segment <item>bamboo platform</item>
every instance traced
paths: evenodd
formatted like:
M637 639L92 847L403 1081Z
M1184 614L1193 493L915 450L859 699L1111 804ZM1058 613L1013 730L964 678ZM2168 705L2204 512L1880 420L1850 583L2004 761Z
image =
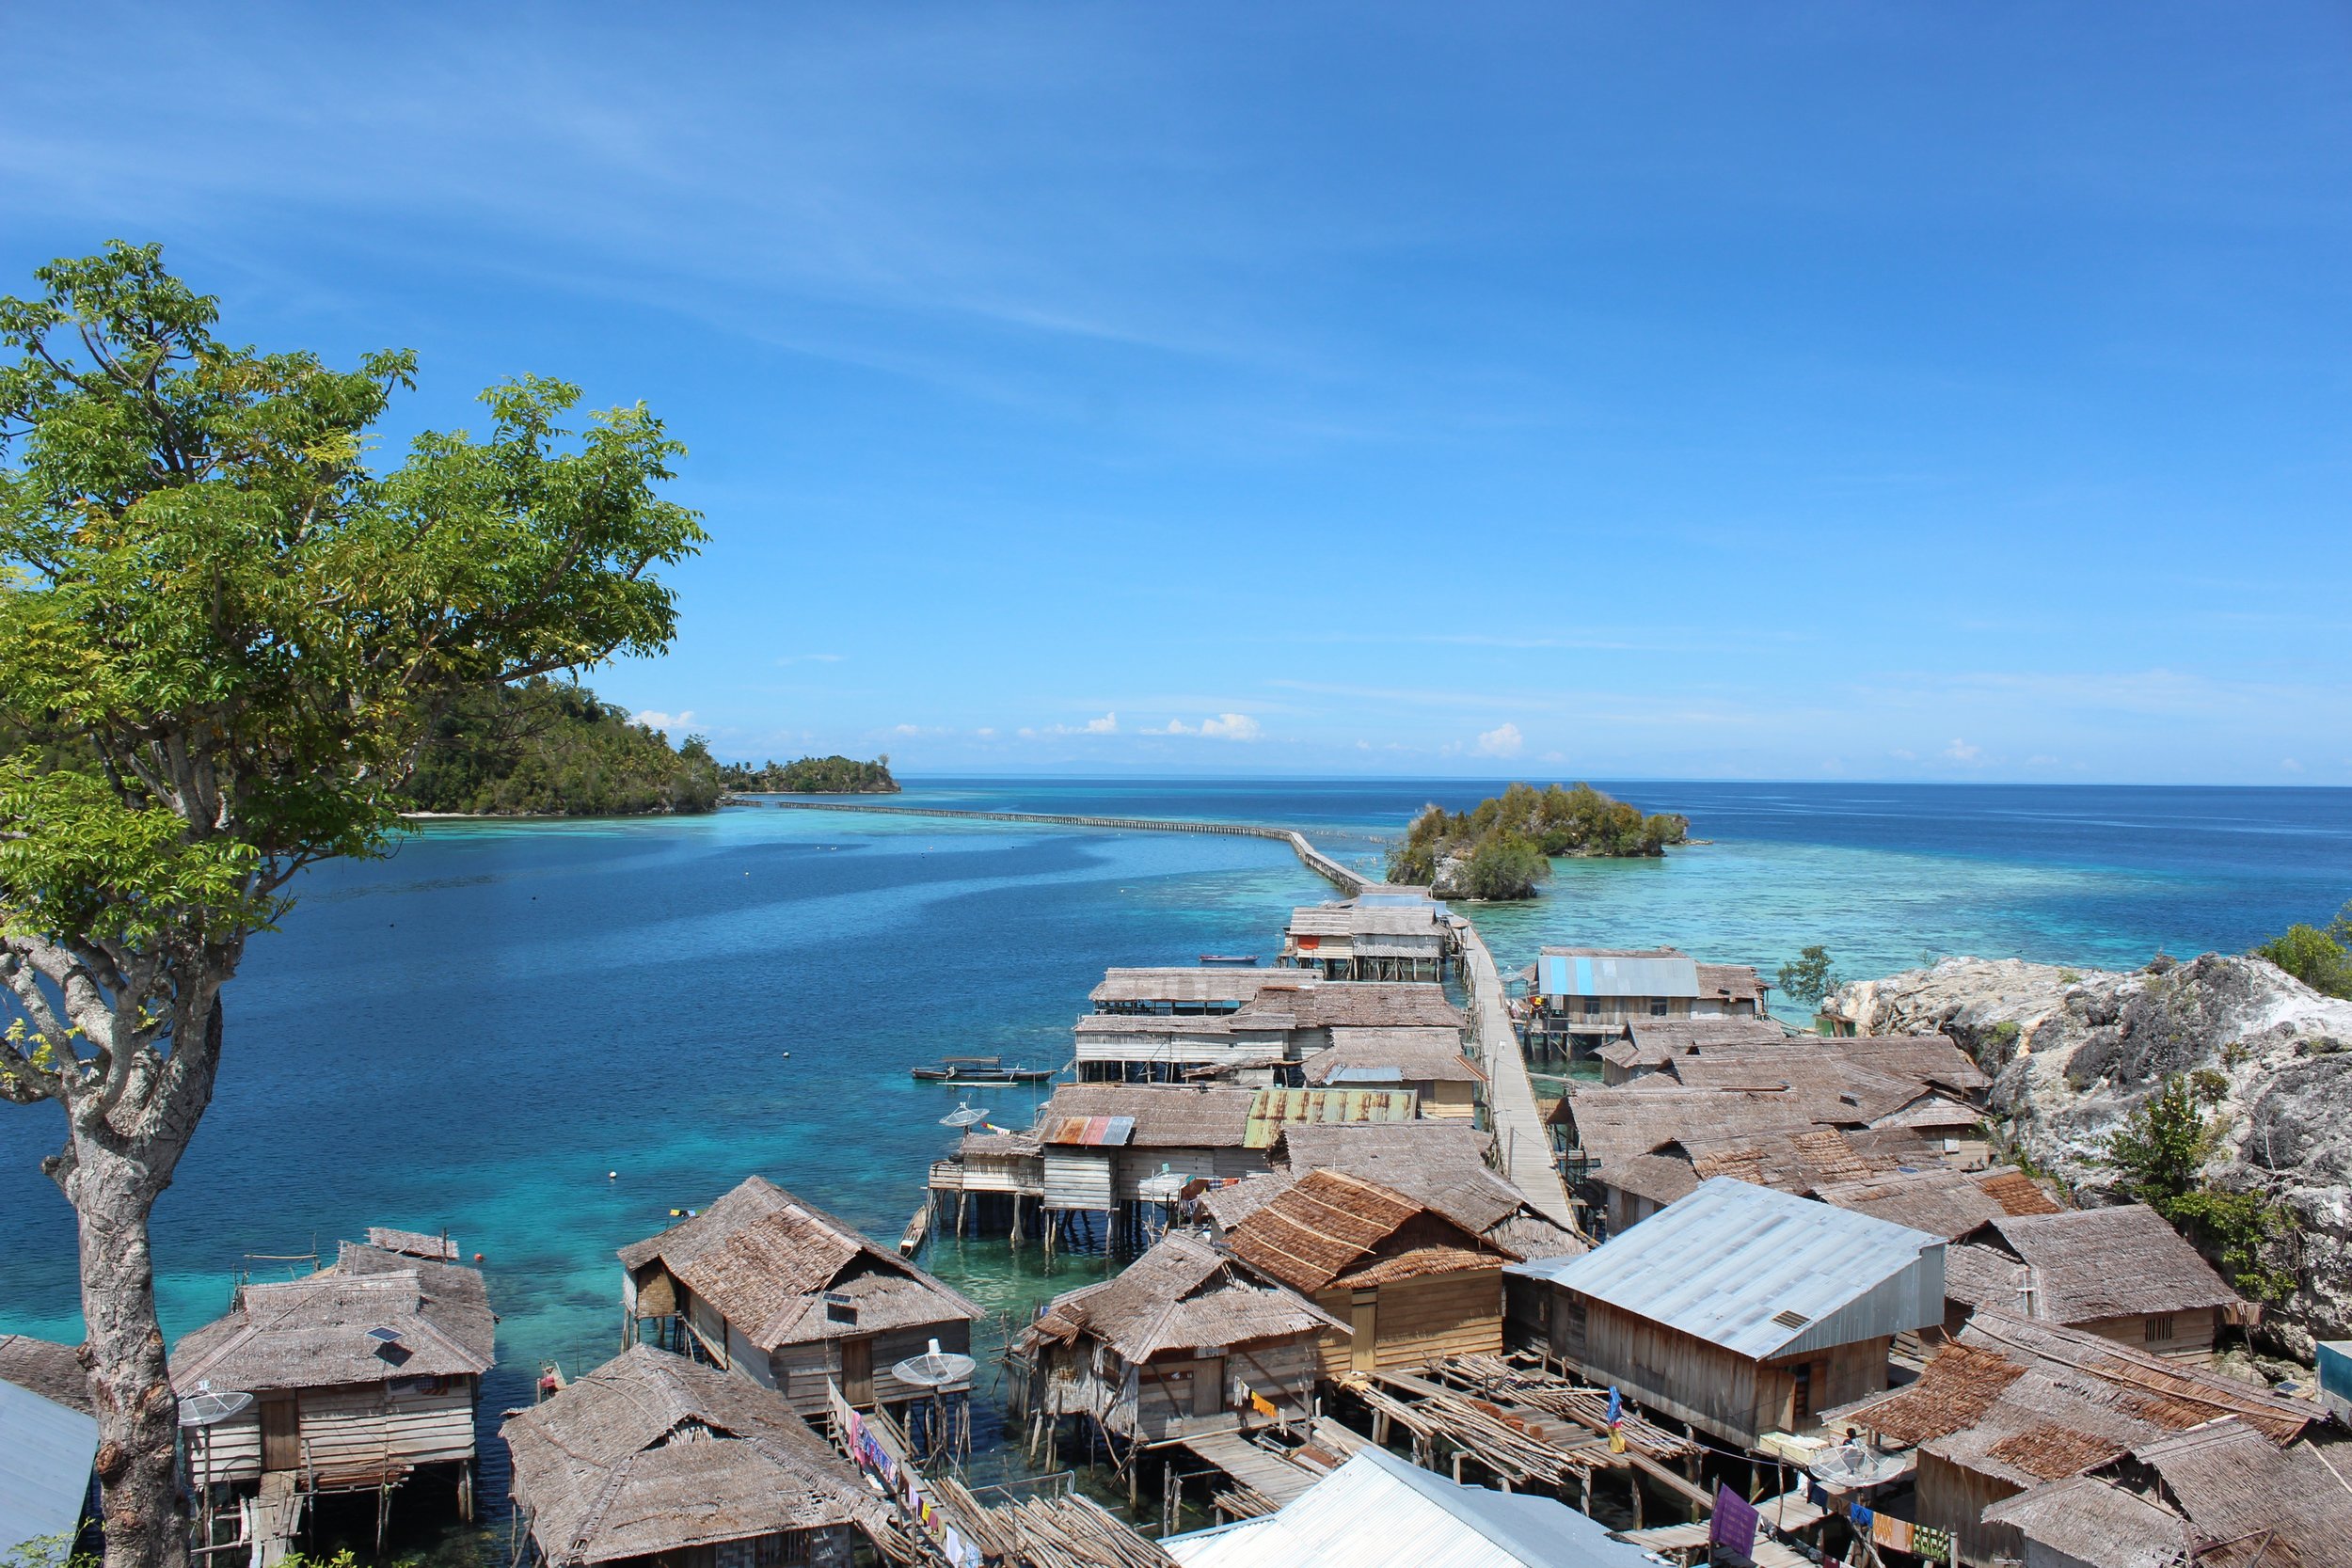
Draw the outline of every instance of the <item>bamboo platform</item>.
M1276 1512L1311 1487L1323 1473L1294 1462L1262 1447L1236 1432L1195 1433L1182 1439L1183 1446L1231 1478L1233 1483L1218 1499L1227 1513L1242 1518Z

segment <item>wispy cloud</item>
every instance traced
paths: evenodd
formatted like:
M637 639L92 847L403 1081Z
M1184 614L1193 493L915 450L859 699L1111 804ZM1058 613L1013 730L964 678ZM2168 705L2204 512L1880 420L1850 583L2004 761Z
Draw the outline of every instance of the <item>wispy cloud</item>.
M1261 737L1263 730L1259 721L1249 715L1239 713L1225 713L1205 720L1196 726L1185 724L1181 719L1171 719L1162 730L1155 732L1172 735L1190 735L1238 741L1252 741Z
M1086 735L1109 735L1118 733L1120 727L1115 711L1075 725L1056 724L1049 726L1022 727L1017 733L1022 737L1057 736Z

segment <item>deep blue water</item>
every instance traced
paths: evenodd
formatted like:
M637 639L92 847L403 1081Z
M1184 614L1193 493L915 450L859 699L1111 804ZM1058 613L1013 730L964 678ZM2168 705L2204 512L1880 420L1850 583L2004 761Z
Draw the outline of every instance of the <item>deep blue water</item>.
M431 825L383 863L321 867L281 933L258 939L229 999L229 1045L215 1106L155 1219L167 1331L176 1336L222 1309L246 1255L326 1251L372 1222L439 1229L485 1254L507 1370L487 1403L516 1402L540 1357L594 1364L617 1336L617 1248L757 1170L891 1241L914 1208L953 1098L910 1082L906 1069L946 1053L994 1053L1058 1065L1089 988L1112 963L1190 962L1201 952L1274 952L1287 908L1328 895L1279 843L1245 838L1126 833L758 809L685 820ZM1645 863L1567 862L1539 902L1473 911L1508 965L1549 940L1676 944L1707 958L1775 966L1807 942L1826 942L1847 974L1870 974L1952 951L2107 966L2249 943L2296 919L2323 919L2352 895L2352 791L1733 784L1621 781L1604 786L1649 809L1684 810L1708 843ZM1424 801L1468 806L1500 782L939 781L885 803L1266 821L1298 826L1365 864ZM57 1135L54 1107L0 1114L0 1328L77 1338L71 1217L35 1165ZM935 1263L990 1306L1011 1312L1101 1265L1071 1259L1049 1280L985 1247ZM1000 1117L1025 1123L1033 1098L997 1101Z

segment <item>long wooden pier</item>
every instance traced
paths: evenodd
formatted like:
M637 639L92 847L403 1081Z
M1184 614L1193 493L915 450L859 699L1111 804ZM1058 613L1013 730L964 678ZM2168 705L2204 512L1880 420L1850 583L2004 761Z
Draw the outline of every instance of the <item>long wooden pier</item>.
M1287 842L1306 866L1353 896L1375 885L1373 879L1330 859L1295 831L1263 825L1179 819L1151 819L1073 815L1003 812L922 807L884 806L861 803L782 800L770 803L781 809L842 812L999 822L1021 822L1120 831L1161 832L1258 837Z

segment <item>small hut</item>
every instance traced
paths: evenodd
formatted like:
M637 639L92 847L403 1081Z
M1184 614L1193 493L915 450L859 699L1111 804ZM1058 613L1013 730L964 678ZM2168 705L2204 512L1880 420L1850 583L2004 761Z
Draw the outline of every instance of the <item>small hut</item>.
M1065 1414L1092 1415L1113 1435L1148 1444L1245 1424L1250 1416L1307 1417L1318 1369L1317 1336L1346 1331L1335 1318L1284 1286L1198 1236L1182 1231L1168 1233L1113 1279L1057 1295L1016 1344L1029 1370L1019 1409L1050 1420Z
M1541 1306L1514 1315L1545 1323L1548 1351L1584 1375L1726 1441L1752 1448L1767 1431L1804 1432L1818 1424L1820 1409L1884 1389L1893 1338L1943 1321L1943 1239L1720 1176L1652 1218L1581 1257L1513 1265L1514 1290L1539 1290Z
M454 1470L462 1513L471 1517L475 1444L474 1411L481 1377L494 1363L495 1324L481 1272L444 1260L450 1250L442 1238L420 1238L435 1256L421 1257L383 1245L343 1243L334 1264L299 1279L240 1286L230 1313L183 1338L169 1360L173 1386L184 1393L204 1386L255 1396L251 1408L208 1431L205 1462L210 1481L236 1486L284 1473L298 1493L377 1492L384 1497L421 1468ZM371 1232L390 1243L410 1233Z
M831 1381L856 1408L911 1402L930 1391L900 1384L890 1370L897 1362L923 1354L931 1338L952 1353L968 1352L971 1323L985 1314L977 1305L852 1228L761 1178L753 1176L697 1215L622 1250L626 1330L632 1344L642 1338L734 1371L779 1393L804 1418L822 1418Z
M1420 1115L1427 1118L1474 1119L1486 1075L1462 1054L1460 1032L1450 1028L1333 1028L1333 1044L1305 1060L1303 1079L1308 1087L1407 1088L1418 1093Z
M773 1568L784 1563L849 1568L859 1532L877 1542L890 1537L886 1516L859 1474L811 1432L790 1404L771 1389L641 1343L527 1411L514 1415L501 1430L513 1462L512 1493L536 1563L554 1568L638 1563L649 1568Z
M2163 1216L2142 1204L2110 1208L1995 1216L1961 1235L1951 1251L1947 1327L1955 1332L1972 1311L1984 1307L2079 1329L2175 1359L2210 1361L2220 1327L2251 1320L2258 1309L2238 1296Z
M1326 1333L1319 1344L1323 1374L1337 1380L1357 1371L1420 1366L1446 1355L1499 1353L1502 1345L1502 1268L1519 1258L1447 1214L1439 1206L1384 1184L1335 1170L1311 1170L1234 1224L1225 1237L1233 1253L1264 1274L1307 1296L1348 1330Z

